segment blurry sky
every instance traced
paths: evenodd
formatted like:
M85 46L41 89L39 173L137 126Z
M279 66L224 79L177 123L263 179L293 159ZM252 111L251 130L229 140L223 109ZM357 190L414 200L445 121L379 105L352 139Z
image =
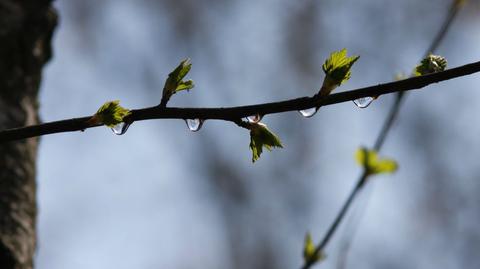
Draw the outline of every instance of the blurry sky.
M313 118L305 119L295 112L267 116L262 120L282 138L285 148L264 153L257 163L251 164L248 132L228 122L206 121L200 132L192 133L179 119L135 122L124 136L115 136L108 128L94 128L83 132L51 135L42 137L39 156L39 245L36 261L38 269L171 268L298 268L302 261L301 251L305 232L310 230L316 242L322 237L361 171L354 163L353 154L360 145L372 146L394 96L383 96L366 109L358 109L350 102L322 108ZM119 99L127 109L158 105L166 75L185 57L192 58L193 68L189 75L197 85L191 92L174 95L169 106L230 106L282 100L316 93L323 79L321 65L331 51L345 48L361 57L354 67L351 80L338 90L347 90L389 81L399 72L409 73L422 55L445 18L450 0L423 1L337 0L314 1L130 0L55 1L61 17L54 41L55 56L46 69L41 92L41 117L45 121L92 115L104 101ZM374 178L360 201L369 201L348 257L347 268L480 268L480 228L480 164L480 128L477 123L480 76L474 75L441 83L409 94L382 152L398 160L401 168L395 175ZM453 25L438 51L453 67L480 60L479 1L470 1ZM342 228L326 250L328 258L319 268L335 268Z

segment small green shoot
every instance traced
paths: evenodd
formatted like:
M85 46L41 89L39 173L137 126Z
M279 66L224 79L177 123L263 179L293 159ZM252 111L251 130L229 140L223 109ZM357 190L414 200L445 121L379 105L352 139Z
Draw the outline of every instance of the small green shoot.
M111 101L104 103L90 120L90 122L103 124L109 127L113 127L123 121L125 117L131 114L130 110L126 109L119 105L119 100L114 100L116 101Z
M360 56L355 56L347 57L347 51L344 47L344 49L337 51L332 52L329 57L325 62L322 67L322 68L326 75L320 92L320 96L326 96L337 87L349 80L351 76L351 72L350 70L354 63L358 60Z
M185 90L189 90L193 88L194 84L192 80L188 80L184 81L183 78L187 75L190 70L192 65L190 59L187 58L180 63L168 76L165 83L163 90L163 97L167 100L174 94L180 91Z
M250 126L250 148L252 152L252 163L259 159L262 152L264 147L265 148L270 151L275 147L284 148L278 136L269 130L265 124L259 122L257 123L252 123Z
M415 67L414 74L415 76L419 76L443 71L445 70L447 66L447 62L445 58L441 56L431 54L422 60L420 64Z
M311 237L310 233L306 233L303 251L303 256L306 263L314 263L318 261L325 260L326 256L321 250L319 253L315 253L315 246Z
M373 150L369 150L363 147L358 149L355 155L356 160L358 164L364 167L368 175L373 175L383 173L393 173L398 169L398 165L396 161L392 159L383 158L379 158L377 152Z

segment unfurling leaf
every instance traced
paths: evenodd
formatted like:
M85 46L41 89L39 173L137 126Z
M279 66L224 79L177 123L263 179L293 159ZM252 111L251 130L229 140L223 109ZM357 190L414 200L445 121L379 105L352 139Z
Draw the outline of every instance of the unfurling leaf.
M189 90L193 88L194 84L192 80L183 81L183 78L187 75L190 70L192 65L190 59L185 59L169 74L167 80L166 78L165 84L163 90L163 97L168 99L174 94L179 91L185 90Z
M98 110L95 115L91 118L91 122L96 123L100 123L105 125L109 127L113 127L118 124L122 122L125 117L131 114L130 110L126 109L119 105L119 99L114 101L110 101L103 104Z
M445 58L441 56L431 54L424 58L419 65L417 65L414 71L414 75L417 76L424 75L437 72L443 71L445 70L447 66L447 62Z
M259 122L257 123L252 123L250 126L250 148L252 151L252 163L259 159L264 147L270 151L274 147L278 147L283 148L280 139L274 133L269 130L265 124Z
M189 90L193 88L194 86L193 82L192 80L189 80L185 81L181 81L176 88L176 92L184 90Z
M306 233L303 251L303 256L306 263L311 262L316 262L325 259L326 256L323 252L315 253L315 246L311 237L310 233Z
M356 153L355 156L357 163L365 168L367 172L367 174L372 175L382 173L393 173L398 169L398 165L396 161L392 159L383 158L379 158L377 152L373 150L369 150L365 148L359 148Z
M347 51L344 47L344 49L337 51L332 52L328 59L325 62L322 67L322 68L326 75L320 92L320 96L326 96L338 86L350 79L351 74L350 70L353 64L358 60L360 56L355 56L347 57Z

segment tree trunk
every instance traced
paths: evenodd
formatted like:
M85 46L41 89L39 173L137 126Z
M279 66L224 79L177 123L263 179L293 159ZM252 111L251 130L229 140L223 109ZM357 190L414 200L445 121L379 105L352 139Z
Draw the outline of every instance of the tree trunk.
M52 0L0 0L0 129L11 128L39 123L37 98L40 84L42 67L47 62L51 55L50 41L56 24L56 14L51 5ZM38 139L34 138L26 140L0 144L0 269L32 269L36 242L36 184L35 180L36 168L36 159Z

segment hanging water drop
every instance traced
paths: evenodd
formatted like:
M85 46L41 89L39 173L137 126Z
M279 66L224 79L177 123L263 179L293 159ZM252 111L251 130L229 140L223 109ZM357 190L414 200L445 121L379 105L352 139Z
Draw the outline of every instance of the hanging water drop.
M257 123L261 121L263 117L263 115L257 114L249 116L248 115L247 119L249 123Z
M122 122L118 124L111 128L111 129L115 135L121 135L125 134L128 129L130 125L131 124L124 123L126 122Z
M185 121L190 131L195 132L196 132L200 130L203 124L204 120L200 119L186 119Z
M360 108L366 108L376 99L372 97L363 97L353 100L353 101L356 106Z
M305 109L303 110L299 110L299 112L303 117L308 118L309 118L315 115L318 110L317 106L312 108Z

